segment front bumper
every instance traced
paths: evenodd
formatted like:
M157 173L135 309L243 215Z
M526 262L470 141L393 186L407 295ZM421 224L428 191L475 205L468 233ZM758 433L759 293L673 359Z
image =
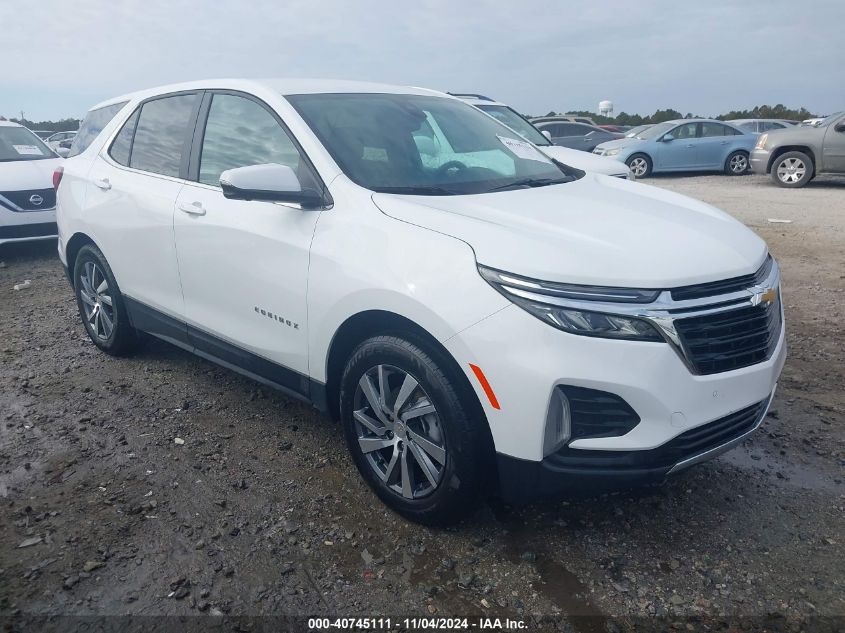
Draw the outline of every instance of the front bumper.
M498 455L499 486L502 497L508 502L520 502L541 497L567 493L604 491L651 483L659 483L667 477L696 464L713 458L740 444L757 430L762 424L773 398L774 391L765 400L686 432L657 448L644 451L582 451L564 448L538 462L518 459L502 454Z
M750 154L749 162L753 173L764 175L768 172L771 153L770 151L763 149L754 149Z
M50 209L39 211L16 212L8 209L0 204L0 244L5 243L57 238L57 229L55 209Z

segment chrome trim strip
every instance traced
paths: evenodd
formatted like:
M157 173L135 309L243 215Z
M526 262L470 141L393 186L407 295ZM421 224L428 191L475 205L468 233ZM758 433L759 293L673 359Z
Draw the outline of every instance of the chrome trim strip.
M774 397L775 390L773 390L754 425L751 429L739 436L725 443L699 454L683 460L677 463L668 471L667 476L676 473L698 463L711 459L733 448L745 440L759 428L766 416Z
M660 291L656 299L650 303L618 302L599 300L584 300L555 296L548 293L554 286L540 281L527 280L496 271L498 282L481 275L504 295L519 305L521 300L584 311L639 318L650 322L673 348L692 374L699 374L685 353L682 342L674 324L676 320L734 311L740 308L758 305L760 295L770 288L778 289L778 300L782 306L780 298L780 269L776 261L772 259L772 264L765 279L742 290L714 296L676 301L672 298L670 289ZM611 296L596 293L589 296ZM546 292L531 292L541 288Z

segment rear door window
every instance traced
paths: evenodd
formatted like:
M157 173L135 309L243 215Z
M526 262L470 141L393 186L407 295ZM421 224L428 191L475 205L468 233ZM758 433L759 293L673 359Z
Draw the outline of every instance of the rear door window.
M77 155L85 151L120 110L126 105L127 101L126 101L102 107L88 112L79 129L74 139L68 154L69 157Z
M194 111L198 98L198 94L184 94L154 99L142 105L131 148L129 167L153 173L174 177L179 177L185 147L193 131Z

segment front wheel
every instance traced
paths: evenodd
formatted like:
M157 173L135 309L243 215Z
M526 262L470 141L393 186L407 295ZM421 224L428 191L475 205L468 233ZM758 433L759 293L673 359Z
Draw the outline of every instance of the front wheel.
M747 152L741 151L736 151L731 153L726 160L724 170L727 175L737 176L746 174L749 169L749 156Z
M780 186L790 188L796 188L805 186L813 177L814 167L812 160L808 155L802 152L792 151L783 154L774 160L771 170L771 177L774 182Z
M340 399L341 418L348 446L359 472L381 500L394 510L413 521L431 525L449 524L461 518L475 507L480 497L484 446L479 421L474 420L458 395L457 380L450 368L420 344L394 336L379 336L367 340L357 347L348 361L341 380Z
M76 257L73 276L74 286L79 312L84 326L90 338L99 349L109 354L119 356L129 352L137 345L137 335L129 320L123 298L109 265L102 253L97 247L90 244L82 247Z
M644 154L634 154L625 162L630 169L635 178L644 178L650 176L652 169L652 163L650 158Z

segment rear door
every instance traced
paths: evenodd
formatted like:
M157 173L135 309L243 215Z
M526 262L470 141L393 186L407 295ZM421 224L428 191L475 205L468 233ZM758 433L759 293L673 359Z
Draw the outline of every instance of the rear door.
M199 91L158 96L140 104L96 159L89 173L89 191L86 197L86 213L95 229L94 238L107 258L122 292L128 299L133 319L152 319L136 324L181 341L185 330L177 324L183 319L183 302L173 234L174 204L186 176L191 139L201 97Z
M732 151L734 138L737 134L737 130L721 124L713 122L701 122L700 127L700 137L697 142L695 161L697 168L706 169L721 169L724 165L728 154Z
M694 122L680 124L669 132L673 138L669 141L661 141L656 152L655 165L658 169L667 171L691 169L696 168L696 150L698 142L698 124Z
M225 199L219 184L220 174L227 169L274 162L292 167L305 187L323 188L311 165L279 117L268 105L247 94L225 91L207 92L198 123L191 163L191 181L179 192L175 222L175 239L179 260L189 339L196 349L299 393L308 393L306 294L310 245L320 210L302 210L299 205Z

